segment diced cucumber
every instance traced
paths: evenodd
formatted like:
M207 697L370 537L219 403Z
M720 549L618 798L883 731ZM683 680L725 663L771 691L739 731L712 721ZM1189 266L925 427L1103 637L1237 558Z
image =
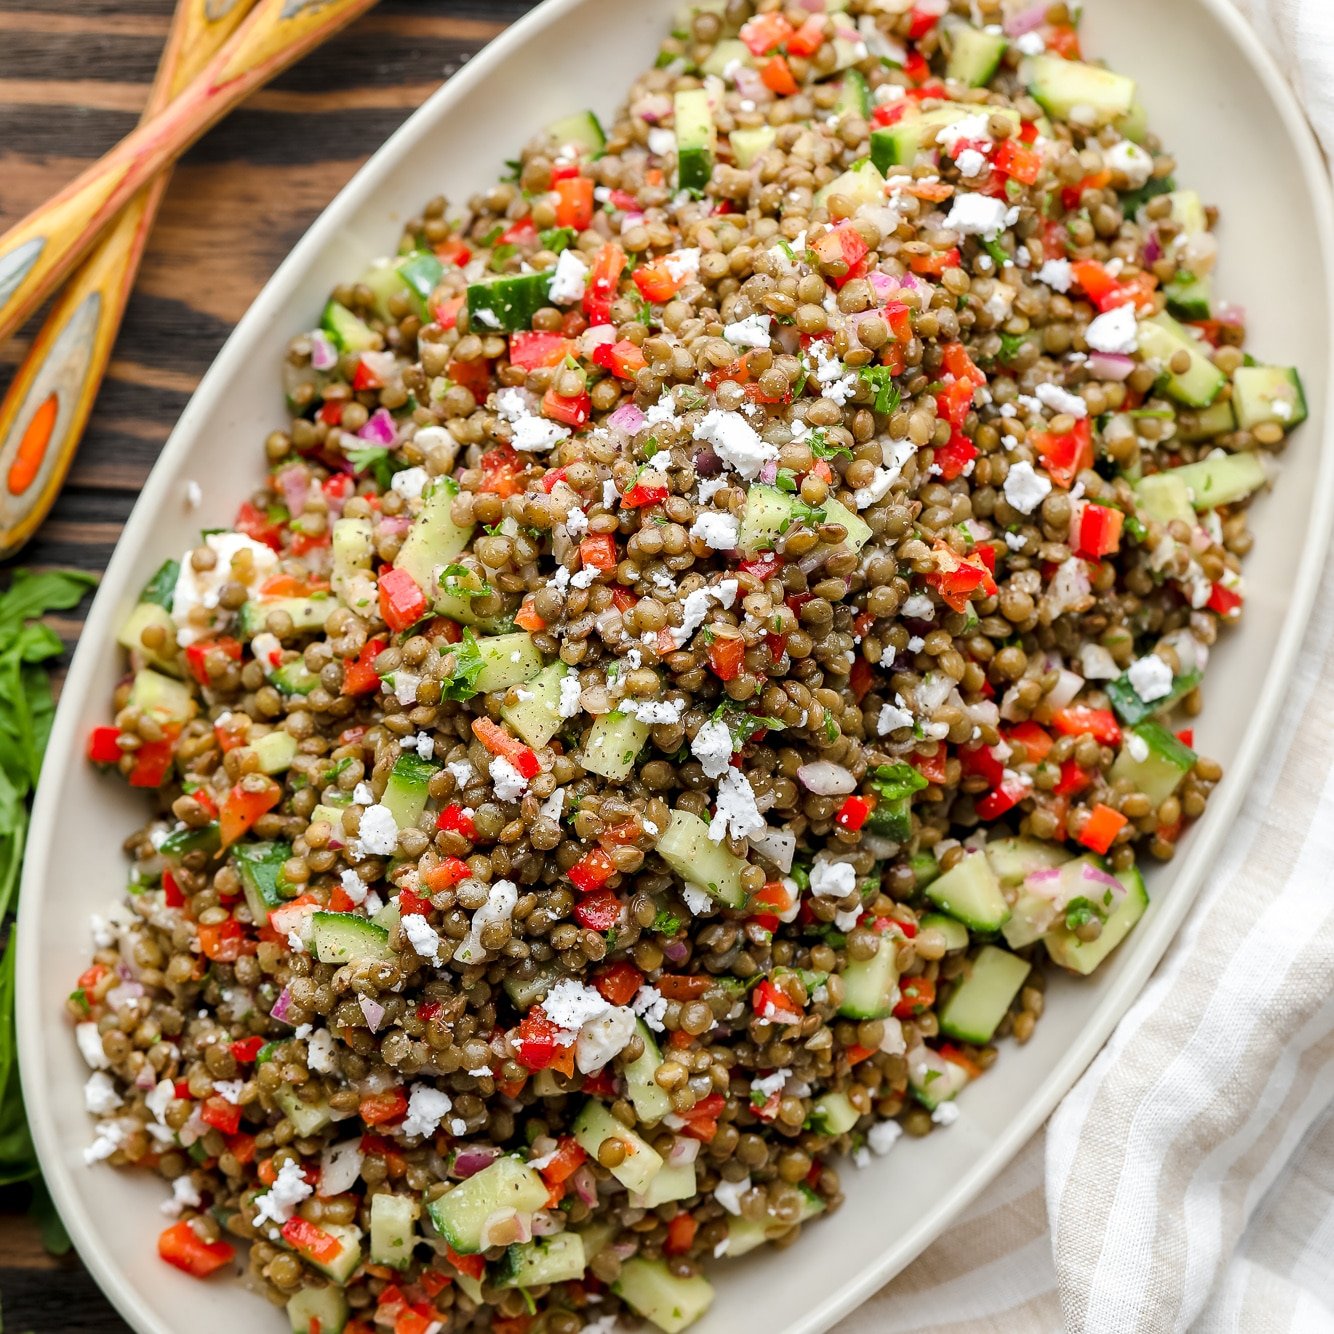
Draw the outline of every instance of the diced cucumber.
M923 931L930 929L940 932L945 939L947 952L955 952L967 949L969 942L969 934L966 926L957 920L944 914L930 913L923 916L919 922L919 929Z
M1197 668L1174 677L1171 690L1166 696L1147 702L1142 699L1131 684L1128 674L1124 673L1107 684L1105 690L1118 716L1127 724L1135 725L1155 715L1167 712L1201 681L1201 673Z
M675 1165L667 1164L656 1174L644 1193L631 1193L630 1200L631 1206L637 1208L655 1208L661 1204L690 1198L698 1193L695 1163L691 1162Z
M832 42L834 57L831 68L826 72L822 70L818 77L825 78L838 74L859 64L866 56L866 47L860 40L847 37L836 33Z
M910 856L909 865L915 875L915 888L922 892L941 875L939 863L930 852L921 852Z
M845 1093L836 1090L825 1093L813 1103L810 1119L811 1125L817 1132L833 1136L841 1135L851 1130L861 1116Z
M672 1273L664 1261L635 1256L623 1262L613 1290L632 1309L667 1334L678 1334L701 1317L711 1305L714 1294L711 1284L703 1276L680 1277Z
M290 767L298 752L298 741L289 733L281 729L271 731L253 741L251 747L258 758L260 771L270 775L286 771Z
M776 132L771 125L753 128L738 128L733 130L728 138L735 166L741 169L747 169L766 151L773 145Z
M927 898L946 913L976 931L990 933L998 931L1009 917L1010 911L996 874L985 855L974 853L966 856L951 869L943 873L926 888Z
M701 64L700 69L703 74L724 77L727 69L735 64L745 67L754 67L754 60L749 50L743 42L736 38L723 38L716 43L713 49Z
M1061 920L1044 937L1044 943L1052 960L1061 966L1084 975L1093 972L1127 935L1143 914L1148 905L1148 898L1142 877L1137 868L1132 866L1128 871L1114 873L1127 890L1125 896L1102 925L1101 932L1095 941L1081 941Z
M844 990L844 996L839 1013L847 1017L862 1019L880 1019L890 1015L898 998L898 972L895 939L882 935L877 953L868 959L850 959L841 974Z
M609 1138L619 1140L625 1149L624 1159L618 1166L609 1169L614 1177L630 1191L644 1193L664 1165L664 1160L640 1135L626 1127L613 1115L606 1105L590 1098L581 1109L573 1125L574 1138L590 1157L597 1158L600 1146Z
M1183 269L1173 280L1165 284L1164 289L1169 312L1180 320L1205 320L1210 318L1212 303L1212 284L1208 276L1197 276Z
M530 328L534 314L549 303L548 294L552 278L551 270L527 273L508 274L468 284L466 297L470 328L480 335L492 332L511 332Z
M636 759L648 738L651 726L640 721L631 714L614 711L597 717L587 734L583 748L579 755L579 762L584 769L612 780L623 780L633 771Z
M342 1289L334 1286L318 1287L304 1286L287 1302L286 1310L293 1334L340 1334L349 1319L349 1307Z
M1070 859L1070 854L1057 845L1039 840L1020 836L995 839L987 843L984 852L1002 887L1018 886L1032 871L1061 865Z
M1169 202L1171 217L1187 235L1199 235L1208 229L1206 210L1198 193L1192 189L1181 189L1169 192L1165 197Z
M195 852L213 853L217 851L220 843L220 832L218 823L214 821L206 825L198 828L181 827L168 834L158 849L162 856L168 860L179 861L189 854Z
M727 1219L727 1246L724 1253L727 1258L738 1258L787 1233L796 1224L783 1222L771 1215L755 1220L730 1214ZM802 1195L802 1204L796 1223L803 1223L825 1211L826 1206L824 1201L805 1185L797 1187Z
M909 1087L915 1099L929 1110L933 1110L942 1103L953 1099L969 1083L969 1075L962 1066L945 1058L933 1049L920 1045L909 1050L907 1056Z
M394 562L395 567L409 573L419 587L428 592L438 589L435 572L438 567L447 564L467 547L473 532L473 525L461 526L452 520L450 513L458 485L447 479L436 483L427 495L422 510L414 520Z
M259 926L265 925L272 910L282 905L287 896L282 892L281 872L285 863L291 855L291 847L287 842L233 843L230 851L253 920Z
M1050 927L1057 914L1056 904L1052 898L1022 888L1016 898L1011 915L1002 928L1001 934L1008 945L1013 949L1022 948L1040 939Z
M190 688L187 684L149 668L142 668L134 674L128 704L162 724L184 724L195 716L198 706Z
M526 1164L511 1156L503 1156L479 1172L456 1185L443 1196L427 1204L427 1212L433 1225L451 1247L461 1254L477 1254L483 1249L482 1228L492 1214L503 1209L513 1209L522 1214L530 1214L545 1206L549 1191L539 1174Z
M605 134L598 118L591 110L584 110L556 120L547 127L547 137L560 147L571 146L595 156L601 153L606 143Z
M337 598L353 610L360 612L377 607L377 589L371 572L375 554L373 525L369 518L338 518L332 528L332 558L331 587Z
M919 153L934 147L940 131L946 126L979 113L979 107L960 103L948 103L925 112L910 112L892 126L873 128L870 139L871 158L876 167L887 176L890 165L912 165ZM1007 109L988 107L988 114L997 114L1012 121L1015 133L1019 128L1019 115Z
M1156 806L1173 794L1196 761L1196 753L1159 723L1150 719L1135 726L1126 737L1119 753L1108 774L1108 781L1113 783L1123 778L1129 780L1136 791L1141 792ZM1142 759L1136 759L1131 752L1132 747L1148 751Z
M819 189L815 194L813 202L818 207L825 206L828 199L834 195L843 196L856 207L865 204L875 206L883 204L885 197L885 179L878 169L868 158L860 161Z
M384 320L392 320L392 304L396 298L404 298L408 295L406 283L398 271L396 260L382 258L373 262L369 268L361 274L359 282L370 290L373 296L376 309Z
M942 1033L968 1043L982 1045L989 1043L1032 968L1028 962L1006 951L990 945L982 947L940 1011L939 1024Z
M770 486L755 483L748 490L738 534L738 548L748 554L774 547L793 522L795 511L795 498Z
M537 965L536 974L531 978L522 979L511 970L506 970L502 984L513 1005L520 1011L525 1012L539 1003L562 974L557 964Z
M547 745L560 728L564 720L560 712L561 682L571 670L563 661L557 660L543 669L524 686L524 691L532 697L501 706L500 714L530 747L539 748Z
M298 1137L311 1137L324 1129L332 1122L332 1112L327 1102L321 1099L315 1102L306 1102L299 1095L295 1087L291 1085L281 1085L273 1094L274 1100L290 1122Z
M341 1286L345 1285L362 1261L361 1229L353 1225L322 1222L321 1228L339 1243L339 1251L325 1259L316 1259L311 1256L306 1256L307 1262Z
M624 1065L622 1070L627 1086L627 1096L639 1121L645 1124L655 1124L672 1110L670 1097L654 1078L655 1073L662 1063L662 1054L653 1033L642 1019L636 1021L636 1031L642 1040L644 1049L640 1056Z
M1100 122L1109 122L1129 113L1135 104L1136 85L1134 80L1100 67L1047 54L1031 57L1025 71L1030 94L1054 119L1068 120L1076 107L1092 110Z
M904 844L910 839L912 830L911 815L911 794L888 799L880 799L868 817L863 827L865 831Z
M1233 432L1237 429L1237 422L1232 402L1221 398L1208 407L1195 411L1181 412L1177 418L1177 438L1184 441L1193 442Z
M1289 367L1257 365L1238 367L1233 376L1233 401L1239 426L1245 430L1266 423L1277 424L1287 432L1307 418L1307 404L1298 371Z
M854 552L858 552L872 537L873 531L866 522L836 499L830 498L823 502L821 508L824 514L824 522L841 525L848 531L844 543Z
M319 677L308 669L299 657L292 661L284 664L270 674L270 681L283 695L309 695L320 683Z
M577 1232L567 1231L509 1246L495 1269L495 1285L502 1288L529 1288L574 1280L582 1277L587 1266L583 1241Z
M744 906L747 896L741 884L741 876L747 863L710 838L707 823L697 815L683 810L672 810L668 824L654 849L669 866L688 883L703 890L729 907L738 908Z
M143 631L150 628L162 631L164 645L174 645L176 627L168 611L157 603L144 601L137 604L117 634L117 643L138 657L138 661L145 662L168 673L177 673L180 669L176 648L149 648L142 640Z
M1162 313L1138 322L1139 353L1146 359L1160 363L1163 388L1168 395L1189 406L1204 407L1214 402L1226 380L1224 373L1208 358L1202 345L1168 314ZM1184 372L1178 373L1170 370L1170 362L1182 350L1189 355L1190 365Z
M356 353L377 349L382 345L381 337L366 323L337 301L329 300L320 319L322 329L329 334L336 347L341 351Z
M1144 144L1149 132L1149 123L1147 110L1143 104L1136 99L1128 112L1118 118L1113 122L1117 131L1123 138L1140 145Z
M511 686L522 686L539 673L543 665L542 655L527 632L520 631L509 634L482 637L478 639L478 651L483 660L483 665L476 681L476 688L481 693L506 690Z
M426 319L430 312L430 300L444 272L444 264L432 251L417 250L402 258L396 264L396 271L404 283L412 304L421 318Z
M845 72L842 80L838 99L835 105L835 112L839 115L853 114L865 118L871 114L872 107L870 90L865 77L858 69L850 68Z
M1134 484L1137 512L1144 516L1165 523L1180 521L1190 526L1195 525L1195 515L1187 483L1179 476L1180 468L1143 477Z
M370 1220L370 1257L372 1262L400 1269L406 1268L412 1261L416 1224L421 1212L419 1201L413 1197L382 1192L372 1197Z
M309 935L311 951L321 963L342 964L361 959L388 960L394 957L387 930L373 922L353 913L341 913L317 910L311 914Z
M675 131L677 142L678 188L702 194L710 183L715 158L717 131L705 89L680 90L674 95Z
M440 769L439 765L421 758L414 753L403 750L395 760L381 802L393 815L395 823L400 829L415 827L423 814L429 795L429 782Z
M1007 39L998 33L986 32L967 24L957 24L942 28L942 40L948 53L944 77L974 87L982 87L989 83L996 71L1008 45Z
M1174 475L1187 486L1194 510L1203 511L1238 502L1264 487L1269 479L1259 453L1251 451L1231 454L1216 452L1207 458L1175 469Z

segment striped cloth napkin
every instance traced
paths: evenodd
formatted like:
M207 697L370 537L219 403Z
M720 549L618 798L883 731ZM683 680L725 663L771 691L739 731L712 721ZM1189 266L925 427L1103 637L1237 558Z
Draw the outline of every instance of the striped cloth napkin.
M1331 592L1316 607L1278 736L1198 906L1141 997L1045 1128L954 1228L844 1323L838 1334L1043 1334L1063 1330L1076 1334L1331 1334L1334 1330L1334 899L1327 876L1334 863L1334 596ZM1233 0L1291 79L1328 154L1334 158L1334 0Z

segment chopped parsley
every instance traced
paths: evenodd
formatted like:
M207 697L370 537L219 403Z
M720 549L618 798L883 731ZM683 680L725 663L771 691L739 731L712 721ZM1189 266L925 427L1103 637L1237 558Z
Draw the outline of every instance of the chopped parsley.
M477 641L471 630L465 628L461 643L454 646L455 669L450 680L442 684L442 698L460 701L469 699L477 694L477 681L485 663Z
M873 365L860 368L858 375L874 391L873 410L879 414L890 414L897 410L901 399L899 388L894 383L891 369L887 366Z

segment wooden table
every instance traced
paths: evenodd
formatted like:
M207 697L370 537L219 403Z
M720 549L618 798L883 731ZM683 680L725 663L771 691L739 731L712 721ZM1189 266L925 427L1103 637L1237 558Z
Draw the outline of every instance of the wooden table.
M532 0L383 0L379 7L248 102L188 153L175 174L127 314L109 374L66 488L41 532L20 557L21 563L103 569L156 455L206 367L272 271L355 169L446 76L532 4ZM26 214L134 127L167 29L173 0L0 0L0 228ZM0 1197L0 1294L5 1329L21 1334L110 1334L126 1330L76 1259L50 1260L12 1194ZM0 382L6 382L23 345L18 340L0 346ZM145 1246L151 1244L155 1220L144 1219ZM59 627L76 638L78 620Z

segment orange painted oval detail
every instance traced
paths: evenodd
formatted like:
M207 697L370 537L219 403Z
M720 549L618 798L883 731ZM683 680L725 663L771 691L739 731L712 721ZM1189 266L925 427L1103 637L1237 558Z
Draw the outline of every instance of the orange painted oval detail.
M17 497L29 488L37 477L49 446L58 415L59 401L58 394L53 392L38 408L25 430L8 473L7 484L9 492Z

